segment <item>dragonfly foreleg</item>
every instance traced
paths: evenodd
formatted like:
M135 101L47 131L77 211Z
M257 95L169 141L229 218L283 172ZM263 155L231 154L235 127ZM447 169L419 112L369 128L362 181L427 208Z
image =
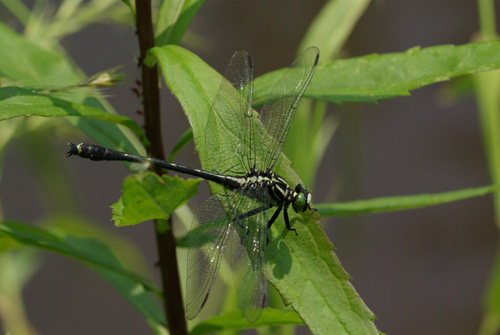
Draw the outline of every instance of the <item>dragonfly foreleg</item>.
M291 228L291 226L288 214L288 205L285 205L284 212L284 217L286 228L290 231L294 231L296 235L297 237L298 235L298 234L295 228Z

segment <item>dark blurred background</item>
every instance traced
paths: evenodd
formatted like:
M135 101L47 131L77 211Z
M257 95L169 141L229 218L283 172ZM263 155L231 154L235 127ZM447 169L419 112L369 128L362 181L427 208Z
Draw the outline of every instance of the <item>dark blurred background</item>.
M324 219L322 223L355 287L364 301L377 316L376 325L383 333L413 335L473 334L477 332L482 314L482 297L498 243L491 196L487 196L426 209L344 218ZM475 98L471 95L453 103L443 99L443 84L435 84L412 92L411 96L382 101L378 104L346 104L329 108L339 118L340 125L321 165L316 184L311 186L316 203L399 195L440 192L490 184L480 133ZM222 73L232 53L238 49L245 49L253 55L257 75L289 65L308 26L325 1L226 1L206 1L190 28L189 48ZM149 334L151 330L139 314L101 278L71 259L44 253L44 264L28 284L24 293L28 317L41 334ZM371 3L354 30L341 54L346 58L375 53L401 52L413 47L469 43L478 30L477 2L469 0L376 0ZM157 258L153 228L148 224L119 229L112 226L109 206L120 197L122 179L128 174L121 164L98 164L64 159L66 144L61 142L53 148L60 151L61 163L71 168L72 186L79 196L81 213L114 233L122 234L138 244L152 272ZM125 63L131 78L130 82L106 92L116 111L140 121L136 111L141 105L131 91L137 72L132 60L138 55L136 37L133 30L111 25L94 25L64 40L63 45L85 72L91 74ZM33 189L36 182L14 143L8 153L0 190L5 218L31 223L45 213ZM162 96L164 140L167 154L189 125L174 97L164 88ZM200 166L191 144L179 154L176 161L189 165ZM207 195L205 184L200 194L191 204L193 209Z

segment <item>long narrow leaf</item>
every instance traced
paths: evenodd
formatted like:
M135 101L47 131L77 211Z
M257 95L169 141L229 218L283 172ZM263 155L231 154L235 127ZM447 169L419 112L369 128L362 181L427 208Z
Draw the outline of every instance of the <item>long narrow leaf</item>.
M131 304L144 316L146 320L155 332L155 334L167 334L165 328L166 320L161 308L149 293L145 290L143 286L128 278L109 270L99 267L91 265L90 267L106 280Z
M155 46L161 46L167 44L178 44L188 27L194 17L203 4L205 0L164 0L161 4L158 14L156 29Z
M394 53L381 55L375 54L357 58L333 61L318 67L305 96L320 100L324 100L336 103L349 102L376 102L377 100L409 95L409 91L434 83L448 80L463 75L500 68L500 41L472 43L459 46L448 45L438 46L421 49L417 47L401 53ZM282 75L284 70L278 70L257 78L255 82L254 104L258 106L262 104L272 88Z
M28 90L18 87L0 87L0 121L23 116L27 117L32 116L52 117L69 116L83 116L111 122L123 125L130 129L140 138L146 142L145 134L135 121L127 117L108 113L102 110L85 105L76 104L72 102L47 95L34 93Z
M286 154L294 163L295 169L307 185L314 185L318 165L321 161L335 131L337 123L330 115L326 115L327 103L318 101L308 104L303 104L297 111L284 150ZM316 46L321 50L320 63L324 63L335 58L354 28L356 23L365 10L370 0L329 0L323 7L311 24L299 47L299 51L312 45Z
M321 51L321 56L323 60L329 60L334 58L338 53L353 29L359 18L364 12L371 0L331 0L326 3L310 26L306 34L301 43L299 51L313 45L318 47Z
M77 259L93 266L115 273L143 286L147 290L159 294L160 290L144 279L126 270L106 245L95 239L78 237L63 233L45 230L33 226L12 222L2 222L0 225L0 234L8 237L24 245L30 246L46 250Z
M320 215L325 216L335 216L354 215L372 213L377 213L413 209L443 204L456 201L467 199L472 197L481 196L491 193L500 189L499 185L492 185L481 187L464 189L456 191L446 192L434 194L424 194L404 196L386 197L355 201L326 204L319 204L315 205Z

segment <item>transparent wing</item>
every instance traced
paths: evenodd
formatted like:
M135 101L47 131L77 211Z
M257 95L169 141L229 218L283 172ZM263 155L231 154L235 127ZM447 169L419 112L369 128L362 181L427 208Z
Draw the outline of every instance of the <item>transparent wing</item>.
M229 241L231 259L230 263L233 271L233 279L236 289L239 306L248 322L255 322L259 317L265 304L267 289L267 281L264 275L265 266L266 262L265 257L265 250L267 242L267 225L268 219L267 215L269 207L269 196L266 189L262 189L239 197L235 212L236 216L233 218L235 231L238 232L232 234Z
M273 88L264 105L261 110L259 118L269 135L260 137L260 150L263 155L263 166L258 167L262 169L267 168L272 169L278 159L282 149L299 103L312 77L318 62L319 54L318 48L314 47L310 47L301 53Z
M232 231L232 226L228 220L227 207L225 207L229 195L215 195L205 200L197 211L193 220L190 232L187 265L186 315L189 319L193 319L200 311L203 307L208 297L216 278L226 247L229 237Z
M213 102L213 114L208 118L205 136L208 160L219 173L225 173L229 171L244 172L254 166L254 134L252 118L253 111L251 107L253 92L253 65L250 55L245 51L237 51L232 57L226 71L225 76L228 80L222 79L218 92Z

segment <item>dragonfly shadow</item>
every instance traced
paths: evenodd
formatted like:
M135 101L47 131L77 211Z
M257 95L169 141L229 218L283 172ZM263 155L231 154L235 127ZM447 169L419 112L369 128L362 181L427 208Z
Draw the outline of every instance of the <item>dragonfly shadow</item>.
M275 237L271 236L273 235L270 229L268 233L269 242L266 253L268 265L270 265L272 269L272 275L277 279L281 279L290 272L292 264L292 257L290 249L284 240L289 231L285 229L285 231Z
M282 279L289 273L290 273L293 262L292 251L289 247L290 243L285 242L285 238L288 241L292 241L296 238L303 238L307 234L305 230L300 228L315 220L319 220L319 215L314 210L311 214L295 215L290 218L290 222L291 228L297 228L298 237L293 230L288 230L283 224L283 230L282 228L278 234L277 230L269 229L268 232L268 241L269 241L266 252L266 256L269 270L272 271L272 275L277 279Z

